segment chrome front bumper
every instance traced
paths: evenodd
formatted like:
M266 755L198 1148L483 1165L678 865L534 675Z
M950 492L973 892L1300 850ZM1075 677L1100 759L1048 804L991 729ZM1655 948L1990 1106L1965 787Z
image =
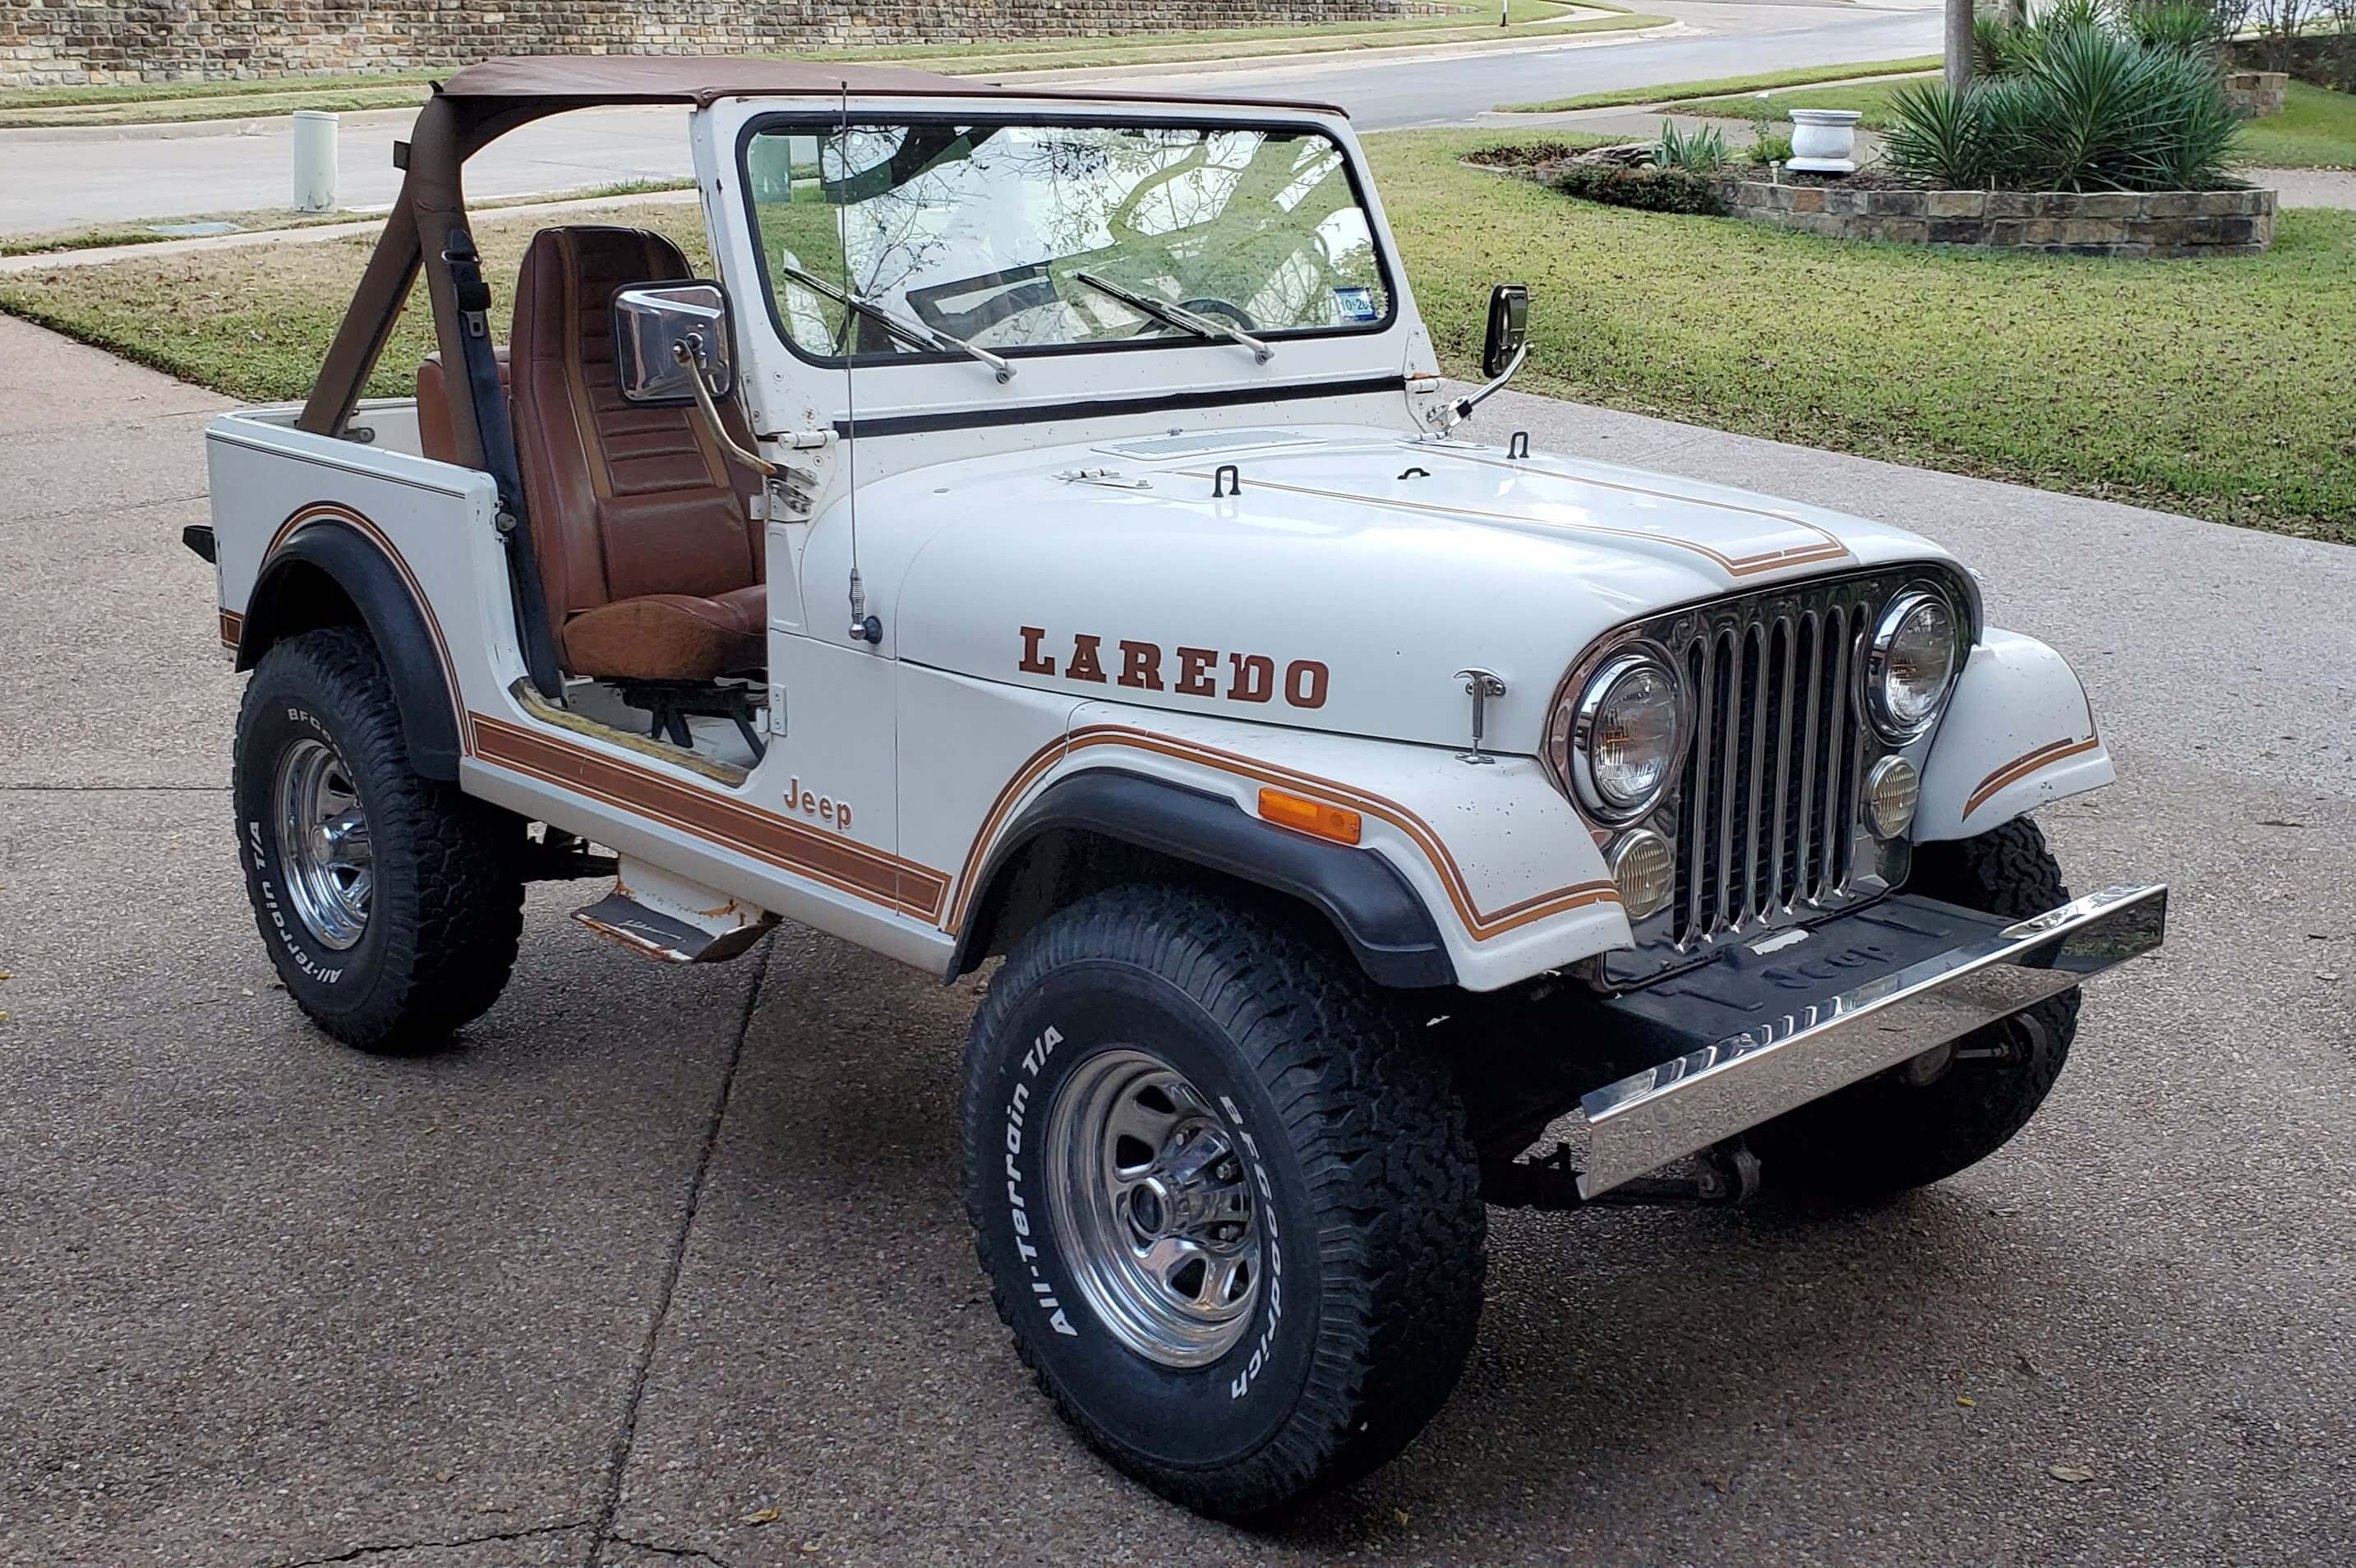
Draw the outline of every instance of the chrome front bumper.
M1639 1032L1676 1046L1709 1040L1584 1096L1580 1105L1592 1137L1580 1193L1589 1198L1814 1100L1987 1026L2158 947L2164 938L2166 886L2114 886L2029 919L2011 923L1902 896L1811 929L1803 939L1787 932L1763 939L1720 971L1631 993L1610 1004ZM1717 1033L1746 1014L1753 1020L1736 1033ZM1923 948L1960 937L1965 940L1924 955Z

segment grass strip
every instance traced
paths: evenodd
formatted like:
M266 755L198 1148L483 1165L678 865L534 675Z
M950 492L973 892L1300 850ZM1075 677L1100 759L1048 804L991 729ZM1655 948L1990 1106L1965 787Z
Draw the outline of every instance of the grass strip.
M1932 55L1881 61L1809 67L1753 75L1686 81L1657 86L1605 90L1566 98L1541 102L1498 105L1498 113L1563 113L1588 109L1661 103L1733 93L1748 93L1768 89L1935 70L1943 63L1941 56Z

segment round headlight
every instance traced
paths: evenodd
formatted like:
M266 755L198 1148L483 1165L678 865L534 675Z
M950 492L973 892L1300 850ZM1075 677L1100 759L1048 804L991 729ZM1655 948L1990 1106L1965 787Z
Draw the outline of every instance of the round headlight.
M1920 775L1914 766L1903 757L1893 754L1883 757L1869 774L1865 789L1868 820L1878 836L1893 839L1904 833L1914 819L1920 801Z
M1656 801L1670 781L1681 738L1683 690L1674 671L1650 653L1631 651L1612 657L1590 678L1582 693L1558 711L1554 725L1557 752L1583 804L1601 817L1621 821L1639 814Z
M1935 593L1919 590L1900 595L1889 607L1875 631L1866 671L1869 700L1878 727L1889 739L1903 741L1922 734L1935 719L1950 688L1959 659L1957 618L1946 598Z
M1667 903L1674 887L1675 858L1665 839L1648 829L1638 828L1625 834L1609 852L1608 864L1629 920L1642 920L1658 912Z

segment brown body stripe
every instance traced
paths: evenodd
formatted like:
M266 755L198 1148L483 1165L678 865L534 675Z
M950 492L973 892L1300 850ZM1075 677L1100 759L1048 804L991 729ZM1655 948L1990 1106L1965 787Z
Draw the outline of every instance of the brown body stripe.
M1963 814L1965 819L2003 789L2047 767L2091 750L2100 745L2099 735L2083 739L2053 741L1999 767L1984 779L1966 801Z
M1714 502L1696 501L1691 498L1601 480L1577 478L1575 482L1744 512L1784 521L1818 536L1818 542L1742 557L1730 557L1706 545L1672 536L1590 523L1558 522L1518 514L1357 494L1289 484L1256 478L1251 480L1253 487L1401 510L1559 529L1568 532L1632 539L1687 551L1708 558L1732 577L1740 578L1793 566L1850 558L1848 548L1829 532L1794 516ZM1214 476L1182 470L1184 477L1207 479ZM1466 461L1483 461L1449 454Z
M948 882L940 873L837 835L806 828L783 817L628 765L479 713L474 716L477 752L483 758L664 822L691 834L912 915L935 920L946 898Z
M1455 909L1475 942L1485 940L1524 925L1591 904L1620 901L1615 886L1606 880L1569 885L1485 914L1478 909L1462 869L1430 826L1407 808L1378 795L1209 746L1114 725L1077 730L1036 751L1002 789L979 831L960 872L958 899L944 929L953 935L964 926L983 858L1015 802L1037 779L1063 757L1096 746L1115 746L1162 754L1312 796L1376 817L1391 824L1414 842L1437 871Z
M1093 726L1059 738L1033 755L1001 790L972 842L958 878L957 905L943 920L950 880L939 871L798 823L455 703L465 753L659 821L691 834L905 913L936 922L951 936L962 929L980 865L1014 803L1062 756L1098 746L1119 746L1169 756L1305 793L1375 816L1402 832L1432 863L1457 913L1476 943L1569 910L1619 899L1609 881L1572 884L1484 914L1478 909L1462 869L1430 825L1403 805L1354 788L1212 747L1119 726ZM383 549L401 574L425 619L455 703L460 683L430 599L394 544L370 520L348 508L318 502L290 514L264 552L264 564L303 525L331 519L354 526ZM233 647L232 624L241 633L242 616L221 611L222 638Z

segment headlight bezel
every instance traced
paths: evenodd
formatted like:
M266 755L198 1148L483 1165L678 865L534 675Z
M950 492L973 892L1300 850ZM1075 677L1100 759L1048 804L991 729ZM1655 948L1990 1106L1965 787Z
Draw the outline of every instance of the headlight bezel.
M1896 747L1907 746L1931 731L1942 717L1961 674L1967 654L1970 636L1965 616L1950 596L1930 582L1916 582L1893 594L1873 628L1859 671L1860 699L1875 731L1885 743ZM1919 721L1903 722L1890 707L1888 693L1889 663L1894 645L1909 620L1922 608L1933 606L1944 611L1950 628L1947 671Z
M1618 644L1585 671L1574 671L1559 691L1548 721L1549 759L1582 812L1601 826L1622 826L1651 815L1675 785L1693 726L1692 698L1680 666L1661 648L1648 640L1635 639ZM1646 669L1663 677L1675 701L1674 736L1656 785L1632 803L1614 800L1599 786L1592 768L1592 741L1601 713L1612 689L1631 675Z

